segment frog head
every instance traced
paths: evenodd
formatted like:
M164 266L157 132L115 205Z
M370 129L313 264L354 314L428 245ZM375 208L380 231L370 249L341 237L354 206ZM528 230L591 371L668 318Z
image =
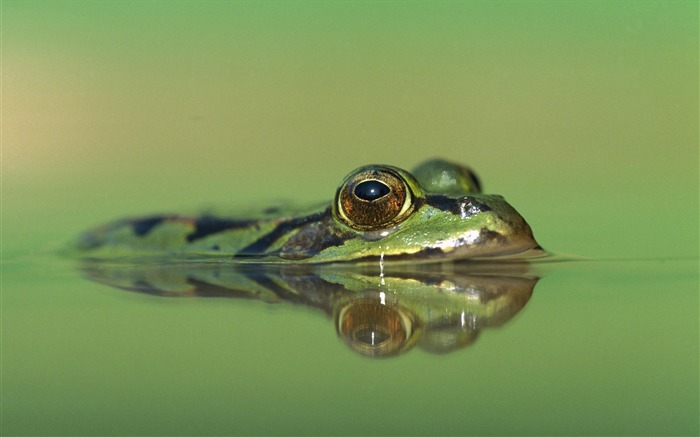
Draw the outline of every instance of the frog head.
M414 173L389 165L367 165L354 170L345 178L336 192L326 227L326 235L331 235L335 242L319 250L314 260L339 261L378 257L416 261L426 259L450 259L496 257L520 254L539 248L530 227L524 219L502 196L481 194L477 176L464 166L440 160L431 160L419 166Z

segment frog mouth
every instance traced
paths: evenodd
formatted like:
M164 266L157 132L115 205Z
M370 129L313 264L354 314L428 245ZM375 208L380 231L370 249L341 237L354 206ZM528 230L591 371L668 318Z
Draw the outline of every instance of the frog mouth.
M491 230L485 228L478 230L473 230L463 236L442 241L414 252L398 252L379 256L373 255L353 260L353 262L375 262L379 260L406 263L427 263L445 261L472 260L510 260L519 261L544 257L548 254L537 242L532 235L506 236Z
M531 234L524 234L506 235L488 229L484 228L470 231L461 236L439 242L435 245L424 248L412 255L429 258L449 257L456 259L482 258L487 259L506 257L519 258L527 253L545 252Z

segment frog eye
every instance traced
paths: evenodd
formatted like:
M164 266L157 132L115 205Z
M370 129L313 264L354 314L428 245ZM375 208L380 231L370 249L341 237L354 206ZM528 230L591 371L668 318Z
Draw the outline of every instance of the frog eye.
M348 176L337 192L334 207L337 217L346 224L352 228L360 230L369 230L382 229L401 222L409 216L413 209L414 195L405 175L398 169L386 166L368 166L359 169Z

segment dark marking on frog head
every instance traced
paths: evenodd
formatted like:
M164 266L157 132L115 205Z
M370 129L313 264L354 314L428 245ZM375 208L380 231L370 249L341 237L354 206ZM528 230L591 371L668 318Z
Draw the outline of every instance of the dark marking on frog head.
M330 217L330 207L324 211L301 217L289 219L281 222L271 231L237 252L233 257L243 257L258 256L266 253L273 244L285 235L296 229L304 226L310 223L315 223L324 219L325 216Z
M456 199L454 198L442 195L427 195L427 203L437 209L457 215L473 215L478 213L492 210L492 208L486 204L481 202L474 197L468 196L464 196Z
M202 216L194 221L194 231L186 236L187 242L192 242L223 231L257 226L259 222L258 220L246 220L226 219L209 216Z
M302 228L285 243L280 252L280 257L285 259L294 260L309 258L330 247L343 245L350 238L356 237L351 231L341 229L335 223L329 212L322 220L310 223Z
M164 216L155 216L139 219L134 220L130 223L134 233L138 236L143 236L149 233L152 229L160 224L169 217L162 215Z

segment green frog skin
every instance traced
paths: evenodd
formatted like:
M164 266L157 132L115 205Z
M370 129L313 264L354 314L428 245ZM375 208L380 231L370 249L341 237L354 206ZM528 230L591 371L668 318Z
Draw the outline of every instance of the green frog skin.
M393 260L412 263L461 259L529 256L534 253L543 253L524 218L500 196L482 194L477 176L465 166L442 160L437 159L423 162L412 173L390 165L367 165L354 170L341 183L332 202L302 213L287 212L278 208L269 208L257 216L237 217L206 215L197 216L170 214L124 219L91 230L82 235L77 244L78 256L82 258L115 259L142 257L165 259L201 259L241 263L357 263Z

